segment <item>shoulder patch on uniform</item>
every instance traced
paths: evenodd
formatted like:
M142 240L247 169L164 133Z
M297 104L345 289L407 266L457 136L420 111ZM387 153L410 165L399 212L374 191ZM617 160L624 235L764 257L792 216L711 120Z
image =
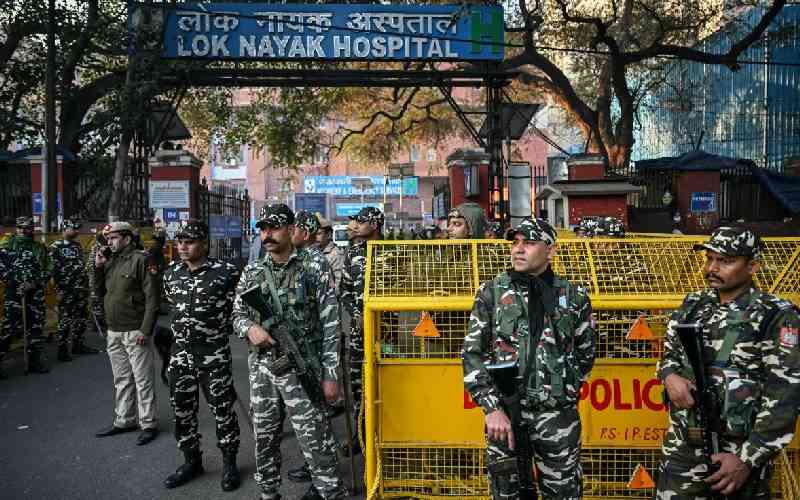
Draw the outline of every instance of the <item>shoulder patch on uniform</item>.
M800 328L788 327L782 327L779 332L779 338L781 346L788 348L793 348L797 346L798 342L798 337L800 334Z

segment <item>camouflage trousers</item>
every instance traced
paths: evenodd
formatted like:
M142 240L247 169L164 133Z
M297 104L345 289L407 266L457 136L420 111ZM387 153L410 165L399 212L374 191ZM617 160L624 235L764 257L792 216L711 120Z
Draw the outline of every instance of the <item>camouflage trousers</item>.
M352 400L354 424L354 429L359 429L362 421L359 417L362 404L362 397L363 391L362 380L364 356L364 342L363 317L357 316L352 319L349 343L349 371Z
M226 346L220 354L221 360L216 359L210 363L203 363L203 360L184 349L178 349L171 354L168 371L170 390L170 399L174 414L175 434L179 449L185 452L199 450L201 435L198 431L199 389L202 390L216 423L217 444L224 454L238 452L240 438L240 428L234 406L237 396L233 383L230 349Z
M313 485L324 499L342 499L345 493L338 475L338 460L334 438L329 421L322 410L312 403L293 372L277 377L269 371L270 355L251 352L248 359L250 387L250 397L255 439L256 467L255 480L262 491L262 498L269 499L277 497L281 482L281 467L282 459L280 448L284 418L288 415L299 445L311 473ZM286 413L282 410L285 403Z
M22 307L22 293L20 288L6 289L4 303L4 314L0 328L0 357L9 351L11 335L22 336L24 331ZM27 293L27 322L29 349L36 350L41 348L42 337L46 308L43 288L39 287Z
M82 297L73 297L66 295L62 299L58 306L58 346L68 346L72 342L78 344L82 342L83 337L86 327L87 301Z
M528 436L514 436L517 443L522 439L528 439L533 453L535 468L537 469L539 498L544 499L561 500L580 499L582 495L582 470L580 461L581 437L581 424L577 408L570 408L556 411L522 411L522 419L527 422L530 431ZM487 459L492 499L519 499L519 479L517 470L507 473L492 473L499 469L508 469L498 465L505 459L516 456L514 452L508 448L507 441L490 441L487 435Z
M713 490L702 480L708 476L708 466L704 463L696 464L690 464L678 462L665 457L660 464L656 499L661 500L710 500L714 498L722 498L712 496ZM731 495L724 497L728 500L769 499L770 495L769 483L772 475L772 463L753 471L741 489Z

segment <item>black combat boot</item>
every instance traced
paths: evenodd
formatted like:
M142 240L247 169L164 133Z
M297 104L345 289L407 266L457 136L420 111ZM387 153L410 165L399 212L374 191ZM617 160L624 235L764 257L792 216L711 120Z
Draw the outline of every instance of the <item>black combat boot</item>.
M202 453L198 450L184 451L185 463L178 468L176 472L167 477L164 483L165 487L169 489L180 486L190 481L204 472L202 464Z
M58 347L58 352L57 357L58 361L66 362L74 360L70 353L69 344L63 344Z
M50 370L46 363L46 356L41 347L38 346L29 350L29 360L28 373L44 374L49 372Z
M228 452L223 455L223 470L221 482L221 489L226 492L235 490L240 486L241 482L240 476L236 461L236 452Z

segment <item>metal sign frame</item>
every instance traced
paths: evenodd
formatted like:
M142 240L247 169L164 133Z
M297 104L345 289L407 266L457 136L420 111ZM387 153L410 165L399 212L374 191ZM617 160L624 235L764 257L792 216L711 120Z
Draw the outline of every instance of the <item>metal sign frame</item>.
M298 62L298 66L288 67L283 63L276 68L266 66L262 63L201 60L193 62L187 61L187 65L170 73L159 75L157 83L162 88L175 88L182 97L187 88L208 86L239 87L383 87L393 88L434 87L439 89L477 144L486 150L490 157L490 164L488 184L490 191L489 218L493 220L507 220L508 216L504 194L505 175L508 159L503 157L501 109L503 98L501 90L519 75L519 71L508 71L502 68L502 63L495 61L469 61L470 68L441 70L426 64L420 69L408 68L409 61L395 61L396 65L402 63L401 69L384 69L391 61L378 61L381 67L361 69L342 67L339 62ZM143 37L132 31L128 57L134 57L139 50L158 57L162 49L160 40L154 44L152 35L164 29L165 9L176 9L186 4L157 4L147 2L129 2L129 24L132 30L139 29L151 35ZM465 112L451 95L454 87L487 88L485 106L481 111ZM488 127L487 138L480 137L472 118L476 115L482 116ZM492 40L475 43L497 45Z

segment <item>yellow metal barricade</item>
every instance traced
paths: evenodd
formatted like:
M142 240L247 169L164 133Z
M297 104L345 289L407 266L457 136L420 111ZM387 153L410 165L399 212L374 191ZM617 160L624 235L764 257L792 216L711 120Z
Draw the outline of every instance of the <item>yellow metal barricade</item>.
M509 267L509 243L496 240L454 240L442 241L369 242L365 300L365 352L364 391L365 403L366 479L370 498L488 498L482 411L465 394L460 354L477 286ZM703 238L646 236L622 239L560 239L553 265L555 272L590 290L597 327L595 367L580 394L585 498L652 498L655 492L649 480L657 480L657 466L667 422L661 383L655 376L655 362L660 357L668 318L687 293L705 288L702 270L703 256L691 248ZM800 238L767 238L762 268L755 278L761 288L800 302ZM794 445L776 463L774 497L798 498L798 451Z

